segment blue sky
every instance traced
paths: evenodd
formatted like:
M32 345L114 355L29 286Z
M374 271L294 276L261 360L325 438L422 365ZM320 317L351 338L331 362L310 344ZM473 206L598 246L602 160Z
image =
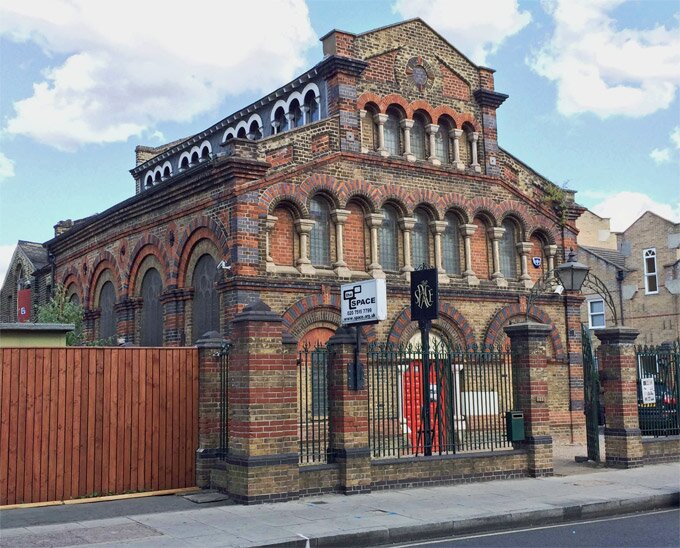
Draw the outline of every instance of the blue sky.
M499 144L554 182L578 191L576 201L611 219L613 228L621 231L646 208L680 222L680 3L676 0L557 0L553 1L493 0L230 0L194 0L190 3L120 0L114 3L95 0L0 0L0 281L17 240L45 241L53 236L53 225L60 219L84 217L103 210L135 193L129 170L134 166L134 147L138 144L156 145L194 134L288 81L322 59L320 37L333 28L359 33L419 15L474 61L496 69L496 89L511 96L498 110Z

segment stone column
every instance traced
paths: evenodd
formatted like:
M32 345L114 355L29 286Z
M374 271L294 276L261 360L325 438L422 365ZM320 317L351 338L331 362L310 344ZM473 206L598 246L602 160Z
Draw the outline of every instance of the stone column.
M348 385L348 365L354 361L354 348L356 340L356 330L352 327L340 327L328 341L329 351L329 418L330 450L332 458L339 466L341 489L346 495L371 492L371 466L368 431L369 427L368 414L368 391L365 384L362 390L349 390Z
M270 272L275 270L275 263L273 258L271 255L271 234L278 220L277 216L267 215L265 219L265 243L266 271Z
M387 114L374 114L374 120L377 125L378 133L378 147L377 152L382 156L389 156L389 152L385 149L384 123L389 119Z
M288 122L288 130L291 130L295 128L295 114L291 112L289 112L285 115Z
M489 237L492 241L493 271L491 277L496 283L497 287L507 287L508 285L507 280L505 279L500 267L500 239L504 236L505 230L503 227L490 227L488 230Z
M335 263L333 264L335 273L339 277L347 278L351 277L351 273L344 259L343 236L344 230L344 224L351 212L347 210L336 209L331 212L331 216L336 228L336 255L337 259Z
M465 224L460 226L461 233L464 238L465 270L462 273L469 286L478 286L480 283L473 269L472 262L471 238L478 226L474 224Z
M513 375L512 380L514 400L514 409L524 413L525 429L525 441L515 443L515 448L526 449L528 458L528 471L530 476L535 477L551 476L553 472L553 459L548 387L547 348L550 325L527 322L510 325L504 328L511 341Z
M279 125L280 125L278 121L273 121L271 122L272 130L272 135L277 135L279 131Z
M476 172L481 172L481 167L478 162L478 152L477 148L478 138L478 132L471 132L468 136L469 142L470 140L472 150L471 153L472 156L471 161L471 167L473 167Z
M229 440L226 466L229 496L239 502L248 504L289 500L299 498L298 410L296 344L284 331L282 318L261 301L255 301L232 319L232 347L229 357Z
M432 231L434 240L434 248L435 266L438 271L438 280L440 284L444 283L445 284L450 282L449 276L443 266L442 261L442 235L448 225L446 221L430 221L430 227Z
M165 346L182 346L186 344L185 323L186 302L192 298L193 294L193 289L175 289L177 288L164 291L160 298L163 308L163 338Z
M517 250L520 255L521 261L521 273L519 279L525 288L529 289L534 286L532 280L531 282L531 277L528 272L528 254L533 250L533 244L530 242L520 242L515 245Z
M618 468L633 468L642 466L644 455L638 416L637 383L637 364L634 344L639 332L633 328L621 327L612 327L594 330L601 343L599 350L599 364L604 386L604 404L606 420L605 437L606 466Z
M407 218L405 217L398 220L403 233L403 253L404 265L401 270L407 282L410 282L410 273L414 270L411 263L411 232L416 223L416 218Z
M464 170L465 166L460 157L460 139L464 132L460 129L453 129L448 133L453 140L454 164L457 170Z
M435 124L428 124L425 128L428 134L429 138L429 148L430 154L428 160L434 165L441 165L441 161L436 155L436 135L439 129L439 126Z
M98 323L101 313L100 309L91 310L93 309L85 309L83 313L83 336L86 341L93 341L97 339L98 330L97 329ZM134 327L132 332L134 338Z
M142 299L138 297L126 297L114 305L114 309L116 313L117 321L117 336L124 339L125 343L130 344L134 344L136 339L136 317L137 311L142 307Z
M361 149L361 153L365 153L369 152L369 148L364 145L364 138L366 131L365 127L367 112L365 109L360 109L359 112L360 135Z
M308 120L309 106L305 105L303 105L299 108L301 108L302 116L302 125L306 125L308 122Z
M309 258L309 235L316 221L309 219L296 219L295 224L299 237L299 245L300 255L296 262L297 267L301 274L306 274L311 275L315 274L315 270Z
M409 161L413 162L417 159L411 150L411 130L415 122L411 119L403 119L400 121L400 125L404 132L404 157Z
M196 452L196 485L203 488L209 488L211 484L211 471L216 469L216 465L226 455L221 452L226 449L221 447L220 439L221 421L227 418L220 415L220 401L228 395L221 392L221 370L222 358L221 353L227 351L229 343L216 332L211 332L196 342L199 362L198 421L198 448ZM219 477L220 471L216 470L215 474Z
M547 268L547 272L552 271L555 267L555 258L557 250L557 245L546 245L543 249L548 261Z
M384 218L383 213L372 213L366 215L365 219L370 229L370 238L371 262L368 268L372 277L376 279L385 279L385 274L380 263L379 255L378 230L382 225Z

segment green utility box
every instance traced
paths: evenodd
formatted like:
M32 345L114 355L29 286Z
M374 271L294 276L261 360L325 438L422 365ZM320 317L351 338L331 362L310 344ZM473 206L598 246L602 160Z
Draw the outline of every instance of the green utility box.
M506 429L508 441L512 442L525 440L524 421L524 414L520 411L508 411L506 414Z

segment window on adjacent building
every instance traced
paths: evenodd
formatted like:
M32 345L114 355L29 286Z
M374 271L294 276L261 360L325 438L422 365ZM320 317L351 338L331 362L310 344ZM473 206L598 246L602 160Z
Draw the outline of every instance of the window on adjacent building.
M192 310L192 338L194 343L209 331L219 331L219 317L218 294L215 285L217 270L216 262L211 255L205 254L197 261L192 278L193 295Z
M442 252L443 266L448 274L460 274L460 249L459 245L460 239L459 220L455 214L449 212L445 219L447 224L442 237Z
M315 222L310 235L310 257L311 261L314 266L330 266L330 232L331 226L330 209L328 204L323 198L315 197L310 202L310 211L311 217Z
M159 272L154 268L150 268L144 275L141 286L142 302L141 329L140 344L143 346L162 346L163 342L163 317L162 304L160 300L160 296L162 289L162 281Z
M422 265L429 266L429 217L425 211L421 210L415 210L414 217L416 221L412 233L412 259L414 268L418 268Z
M114 307L116 298L114 286L111 281L107 281L102 286L100 291L99 300L100 317L99 320L99 337L101 340L114 338L116 334L116 320Z
M441 122L439 128L435 136L435 153L437 158L444 164L449 163L450 159L449 134L450 129L447 123Z
M510 279L517 277L517 260L516 237L516 230L515 225L511 220L506 220L501 224L505 231L500 241L500 263L501 271L504 277Z
M389 271L394 271L398 270L398 239L399 235L398 220L398 216L396 210L390 206L383 207L384 220L380 229L380 262L383 269Z
M643 250L645 286L645 294L654 294L658 293L658 280L657 273L656 252L655 248Z
M606 326L605 318L604 305L604 301L601 299L595 299L588 302L589 326L592 329L602 328Z

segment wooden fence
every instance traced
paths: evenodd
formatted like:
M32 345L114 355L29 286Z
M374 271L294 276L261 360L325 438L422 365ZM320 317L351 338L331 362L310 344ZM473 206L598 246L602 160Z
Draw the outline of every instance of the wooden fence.
M0 505L73 499L81 497L195 486L194 461L198 435L198 354L195 348L70 348L0 348Z

